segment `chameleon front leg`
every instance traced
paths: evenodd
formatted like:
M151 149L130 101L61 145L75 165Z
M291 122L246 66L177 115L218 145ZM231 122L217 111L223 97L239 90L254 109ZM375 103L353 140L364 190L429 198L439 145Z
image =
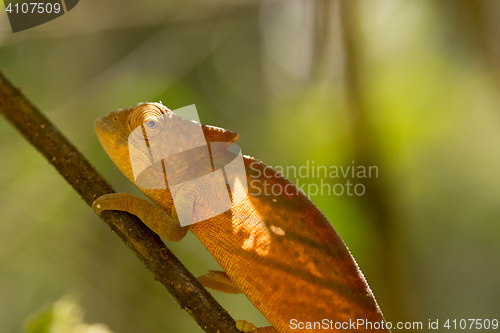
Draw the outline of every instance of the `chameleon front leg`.
M170 216L163 209L144 199L127 193L114 193L101 196L94 201L92 205L93 210L99 214L105 210L112 210L125 211L136 216L153 231L160 236L169 241L177 242L185 236L188 230L188 226L184 227L180 226L179 222L175 220Z

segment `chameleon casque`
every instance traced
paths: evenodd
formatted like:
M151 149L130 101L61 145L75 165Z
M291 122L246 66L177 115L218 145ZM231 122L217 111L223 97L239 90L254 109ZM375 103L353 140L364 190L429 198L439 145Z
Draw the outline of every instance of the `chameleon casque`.
M104 149L125 176L133 182L152 202L127 194L111 194L102 196L94 202L93 207L98 213L104 210L122 210L138 216L148 227L168 241L180 241L190 231L200 240L225 271L212 271L198 279L204 286L224 292L235 293L243 292L257 308L271 323L272 327L257 328L245 321L237 321L238 329L248 332L271 333L332 331L336 322L342 323L362 319L368 322L384 322L384 318L369 287L351 254L331 224L313 203L289 181L272 169L254 158L244 156L243 161L248 183L253 185L243 196L233 191L231 209L201 222L181 227L177 213L181 210L197 215L195 205L201 193L211 192L211 187L201 183L179 188L173 195L169 189L148 189L137 185L131 165L128 136L139 126L151 128L160 137L183 126L195 126L194 122L180 117L160 103L144 103L136 106L113 112L96 120L95 130ZM184 154L182 168L175 174L165 174L165 165L148 160L152 156L146 151L141 151L143 158L150 164L149 175L153 178L178 178L176 182L181 184L186 175L200 174L195 170L201 162L196 153ZM202 124L203 133L207 143L220 142L219 149L210 150L210 158L228 161L231 157L225 148L239 138L237 133ZM279 195L270 195L264 191L265 181L269 184L295 189ZM325 320L332 323L329 327L306 327L306 323L321 322ZM379 325L358 330L365 331L390 332ZM189 135L181 135L180 140L190 141ZM173 144L167 140L156 140L166 145ZM175 198L182 206L173 204ZM240 195L239 203L233 200Z

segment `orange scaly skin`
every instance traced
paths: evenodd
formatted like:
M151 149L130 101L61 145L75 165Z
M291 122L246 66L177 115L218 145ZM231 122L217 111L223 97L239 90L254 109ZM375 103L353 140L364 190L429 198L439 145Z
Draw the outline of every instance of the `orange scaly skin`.
M286 179L264 164L246 155L244 161L247 175L249 195L237 205L233 204L231 210L207 220L190 225L189 230L196 235L233 281L273 326L259 329L259 333L311 332L330 331L334 329L293 329L293 318L297 323L332 321L333 325L337 322L346 322L362 319L373 323L385 320L362 274L345 245L330 223L311 201ZM95 128L102 145L120 170L135 184L129 156L127 139L130 132L127 122L129 115L136 107L120 110L96 120ZM172 213L173 201L169 190L150 190L139 187L152 201L168 213ZM208 142L233 142L238 138L236 133L213 127L202 125ZM267 193L273 184L289 191L279 196L265 194L265 180L268 184ZM172 112L162 105L150 103L168 113ZM372 330L361 328L365 332L378 331L390 331L385 329Z

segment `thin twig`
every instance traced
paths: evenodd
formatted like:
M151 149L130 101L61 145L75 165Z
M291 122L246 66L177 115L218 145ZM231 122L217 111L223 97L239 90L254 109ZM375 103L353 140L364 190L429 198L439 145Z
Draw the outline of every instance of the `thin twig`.
M153 274L155 279L164 285L177 301L195 320L205 332L224 332L235 333L239 332L235 327L235 322L228 314L165 245L158 236L149 229L138 219L134 216L124 212L108 212L102 212L101 218L111 229L137 256ZM97 172L87 160L49 120L33 105L0 73L0 112L57 170L84 200L90 206L96 197L115 192L112 188Z

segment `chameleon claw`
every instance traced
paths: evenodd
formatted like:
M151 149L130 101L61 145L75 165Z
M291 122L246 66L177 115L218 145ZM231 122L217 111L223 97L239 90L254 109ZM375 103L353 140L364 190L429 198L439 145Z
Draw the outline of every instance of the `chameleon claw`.
M116 193L112 193L114 194L109 194L103 195L97 198L92 204L92 209L99 215L105 210L110 210L114 209L116 205L117 199L118 198Z
M101 198L96 199L92 204L92 209L99 215L100 215L103 209L102 208L101 203L100 205L99 200Z
M243 320L237 320L236 323L236 328L240 331L246 333L257 332L257 327L251 323L247 321Z

